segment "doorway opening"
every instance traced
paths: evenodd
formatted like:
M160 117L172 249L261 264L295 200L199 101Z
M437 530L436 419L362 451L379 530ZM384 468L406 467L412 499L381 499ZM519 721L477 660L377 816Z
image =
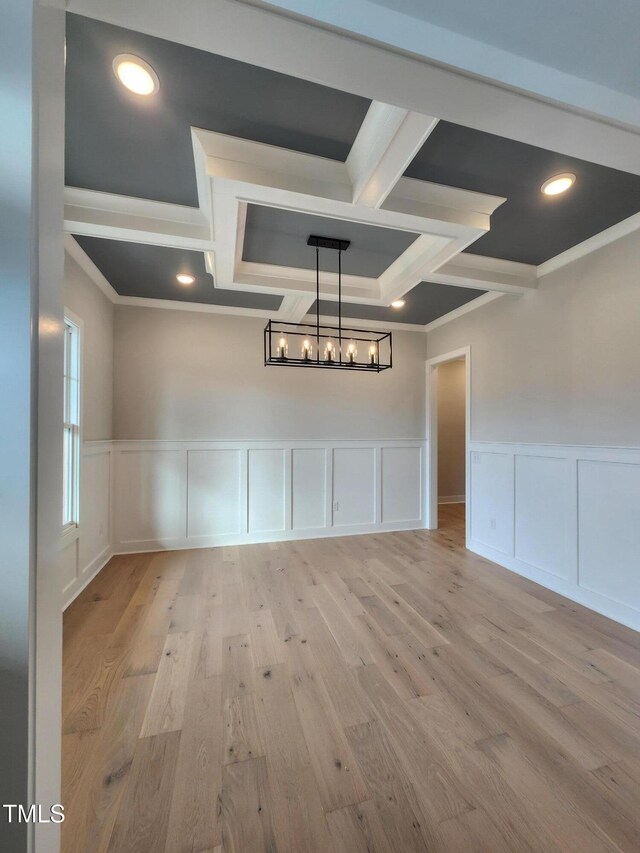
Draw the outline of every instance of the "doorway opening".
M427 360L427 442L428 463L427 528L432 529L443 529L456 538L464 536L465 544L468 540L470 492L469 460L470 422L470 348L467 347Z

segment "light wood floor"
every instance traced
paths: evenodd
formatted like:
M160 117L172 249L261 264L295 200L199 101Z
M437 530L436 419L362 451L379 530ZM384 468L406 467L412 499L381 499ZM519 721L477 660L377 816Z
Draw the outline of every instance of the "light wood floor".
M463 507L443 508L443 529L251 546L115 557L65 614L63 850L67 853L102 851L253 853L358 853L572 851L640 851L640 636L463 550Z

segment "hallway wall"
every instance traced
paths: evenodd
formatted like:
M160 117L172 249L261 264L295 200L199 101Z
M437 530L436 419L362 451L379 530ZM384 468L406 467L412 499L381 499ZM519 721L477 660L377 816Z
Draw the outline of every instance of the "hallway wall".
M465 408L466 380L464 359L441 364L437 369L437 377L438 399L437 403L438 421L438 499L443 502L465 501L465 458L466 454L465 443Z

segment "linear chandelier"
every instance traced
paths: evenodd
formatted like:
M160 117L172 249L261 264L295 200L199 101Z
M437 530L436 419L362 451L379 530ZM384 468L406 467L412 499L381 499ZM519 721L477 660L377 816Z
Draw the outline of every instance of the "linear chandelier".
M392 367L392 333L345 327L342 322L342 254L350 245L351 241L310 235L306 244L316 248L316 323L297 323L269 320L264 330L264 366L291 366L326 369L374 372L378 373ZM338 326L320 324L320 248L338 251Z

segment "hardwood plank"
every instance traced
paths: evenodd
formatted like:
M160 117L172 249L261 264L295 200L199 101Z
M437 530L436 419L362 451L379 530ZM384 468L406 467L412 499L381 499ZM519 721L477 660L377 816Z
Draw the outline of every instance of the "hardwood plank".
M336 853L394 853L394 848L385 830L382 818L374 802L370 800L330 812L327 816L328 824Z
M140 729L153 684L153 675L122 679L117 688L113 703L100 729L63 736L63 750L62 801L65 805L65 820L61 826L63 851L81 850L90 853L106 850L130 774ZM83 739L85 748L89 744L90 751L78 753L78 739Z
M209 679L191 680L189 684L184 718L177 757L167 833L165 853L188 853L214 847L221 839L218 806L222 784L222 760L223 744L221 710L222 684L220 675Z
M251 692L254 688L254 669L249 638L246 634L237 636L225 637L223 641L223 702L236 696Z
M258 721L258 715L255 696L250 693L232 697L225 702L223 713L224 728L223 763L227 764L256 758L266 754Z
M353 672L348 666L326 623L317 609L313 608L300 612L297 616L302 632L297 639L300 643L308 646L314 660L315 668L321 675L334 708L343 726L355 725L373 719L370 708L356 687L357 683Z
M346 729L347 737L370 788L372 800L380 816L386 832L396 849L407 851L427 851L432 849L433 840L428 821L422 819L422 810L410 781L382 724L378 720Z
M138 740L127 786L108 847L108 853L147 853L152 850L163 850L165 845L170 803L180 738L180 732L170 731Z
M182 727L187 696L187 689L192 663L193 634L188 633L183 634L168 634L155 678L153 690L142 727L141 734L142 738L170 731L179 731Z
M270 787L266 762L266 758L262 757L226 766L223 773L222 793L220 802L222 841L222 846L225 853L274 853L277 849L272 822L272 807L270 801Z
M324 809L330 811L365 800L368 796L368 791L347 742L321 676L310 671L302 655L298 654L299 645L290 642L287 646L288 656L288 668L293 696L307 745Z
M249 614L249 637L253 662L255 666L262 667L284 662L284 652L281 641L278 636L272 614L268 608Z

